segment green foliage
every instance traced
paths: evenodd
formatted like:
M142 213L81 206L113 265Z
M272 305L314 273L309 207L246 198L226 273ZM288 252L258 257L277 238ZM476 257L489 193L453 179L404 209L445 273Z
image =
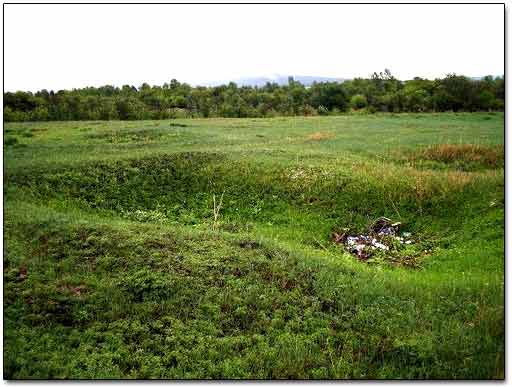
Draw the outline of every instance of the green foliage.
M18 139L15 137L10 136L6 136L5 138L4 136L4 145L6 146L10 146L18 144Z
M110 86L59 91L55 92L44 90L33 93L28 92L4 93L4 122L72 120L129 120L224 117L234 118L253 117L273 117L277 115L315 115L316 110L320 115L339 114L347 111L349 107L359 110L367 107L370 112L471 111L504 110L504 78L485 77L481 80L472 80L463 76L451 74L442 79L430 80L417 78L407 81L400 81L393 77L388 69L381 73L375 73L368 79L358 78L341 83L331 82L315 83L308 88L293 79L286 85L268 84L263 87L238 87L235 83L214 87L192 87L174 80L161 86L142 85L138 88L126 85L121 88Z
M351 106L355 109L361 109L366 107L367 105L367 100L365 96L364 95L356 94L358 95L354 95L351 99Z
M340 111L344 111L347 110L348 104L347 99L346 92L342 84L331 82L333 83L315 83L310 89L312 105L317 108L321 106L325 108L329 111L331 111L336 108Z

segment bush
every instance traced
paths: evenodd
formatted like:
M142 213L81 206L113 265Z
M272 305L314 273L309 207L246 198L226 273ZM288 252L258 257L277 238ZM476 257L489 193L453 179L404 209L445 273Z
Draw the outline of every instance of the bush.
M4 112L3 116L4 122L17 122L28 121L30 116L26 113L22 111L16 110L14 110L8 106L7 106L5 107L4 108Z
M6 137L4 141L4 145L6 146L10 146L18 144L18 139L15 137Z
M316 109L310 105L307 104L302 108L300 113L306 116L314 116L318 115L318 113Z
M136 301L153 300L161 300L169 296L171 291L169 277L160 272L154 272L146 268L144 268L128 275L121 280L118 281L118 286L132 296L133 296Z
M358 95L354 95L351 99L351 105L353 108L358 110L366 107L367 105L367 100L365 96L360 94L356 94Z
M329 114L329 110L325 107L321 105L320 105L317 110L319 115L327 115Z

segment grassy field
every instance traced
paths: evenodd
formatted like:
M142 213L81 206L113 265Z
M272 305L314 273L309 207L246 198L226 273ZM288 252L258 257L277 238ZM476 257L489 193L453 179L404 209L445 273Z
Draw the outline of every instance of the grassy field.
M388 114L258 119L208 119L124 122L69 122L4 124L4 376L8 378L404 378L483 379L504 378L504 118L503 113ZM361 233L380 215L402 223L403 230L412 233L416 242L394 257L382 253L364 262L331 241L332 232L345 229Z

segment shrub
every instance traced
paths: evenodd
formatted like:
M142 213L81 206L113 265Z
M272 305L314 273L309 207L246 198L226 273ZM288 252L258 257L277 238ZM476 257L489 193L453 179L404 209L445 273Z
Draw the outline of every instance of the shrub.
M4 141L4 145L6 146L10 146L18 144L18 139L15 137L6 137Z
M325 107L321 105L320 105L317 110L319 115L328 115L329 113L328 109Z
M354 95L351 99L351 106L355 109L361 109L366 107L368 103L367 104L367 100L365 96L360 94L356 94L358 95Z

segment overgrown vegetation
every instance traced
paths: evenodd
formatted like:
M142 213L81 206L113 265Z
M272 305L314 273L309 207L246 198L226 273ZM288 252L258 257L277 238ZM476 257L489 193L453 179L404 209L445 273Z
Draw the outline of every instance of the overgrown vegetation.
M470 114L419 114L257 119L218 119L166 121L25 123L6 124L5 132L18 143L5 146L4 191L5 206L4 229L4 372L7 378L385 378L499 379L504 377L504 229L503 114L474 113ZM347 228L358 234L380 215L397 220L418 242L374 255L370 263L361 261L330 240L332 231Z
M505 85L503 77L487 76L480 80L475 80L459 75L451 74L442 79L429 80L416 77L412 80L400 81L393 77L389 70L379 73L375 73L368 79L359 78L341 83L330 82L316 83L309 88L290 78L287 86L270 83L261 88L245 86L239 87L234 83L215 87L192 87L174 80L161 86L151 86L146 83L138 87L126 85L121 88L112 86L92 87L81 89L53 91L42 90L33 94L29 92L4 93L4 121L105 120L131 120L200 117L273 117L279 115L328 115L351 111L363 113L388 112L465 111L504 110Z
M444 164L453 165L457 168L464 170L479 168L488 168L495 169L504 167L504 149L502 145L493 147L471 144L440 144L427 147L417 152L411 154L410 159L414 162L420 160L425 160L444 163Z

